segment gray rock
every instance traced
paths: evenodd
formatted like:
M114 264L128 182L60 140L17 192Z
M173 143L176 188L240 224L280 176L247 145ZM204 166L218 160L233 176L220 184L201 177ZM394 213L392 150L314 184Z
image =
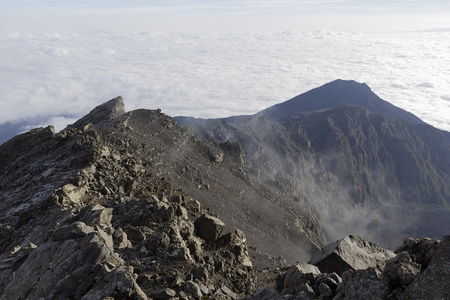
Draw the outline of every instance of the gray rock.
M82 298L83 300L98 299L102 299L113 296L119 299L136 299L145 300L149 298L145 294L140 288L135 281L132 275L130 274L122 268L118 268L97 279L96 282Z
M136 244L146 239L146 235L140 230L132 226L129 226L126 230L127 237L132 243Z
M340 283L342 282L342 278L337 274L334 272L329 274L328 273L328 277L329 277L334 280L336 281L334 282Z
M203 295L199 286L194 282L190 280L188 281L186 281L183 290L186 294L191 296L196 299L201 299Z
M83 222L76 222L69 225L58 227L55 231L53 235L54 239L57 240L73 239L83 237L87 235L89 233L94 231L93 227L88 226Z
M117 249L123 249L131 246L131 243L129 242L127 234L124 232L122 228L118 228L118 229L114 231L113 236L114 247Z
M86 218L87 220L87 224L92 226L97 225L103 228L111 227L112 211L114 210L111 208L106 208L99 204L96 204L91 207L89 212L86 214L88 215Z
M191 273L192 273L194 280L196 279L205 282L207 282L209 277L208 272L208 271L205 267L201 266L193 269Z
M176 295L176 291L169 288L160 288L162 289L155 290L150 293L150 295L152 298L159 299L168 299L173 297Z
M330 273L335 272L339 275L348 270L358 270L365 269L369 267L373 267L395 256L393 252L385 249L374 243L364 240L356 235L351 235L334 243L327 245L319 252L313 255L310 260L309 263L316 266L324 273Z
M319 286L320 286L321 283L325 284L332 289L330 290L336 290L337 288L338 282L336 282L333 278L326 274L321 274L315 278L313 282L314 285Z
M435 240L428 238L421 239L413 238L408 238L404 240L403 245L393 252L398 253L405 251L407 251L410 255L414 255L415 261L421 265L423 271L427 267L431 260L433 256L439 248L441 240Z
M191 254L196 261L199 261L203 256L202 244L200 239L192 236L186 241L186 246L187 246Z
M209 294L210 292L208 288L208 287L205 286L202 282L198 281L196 282L199 287L201 291L204 296Z
M400 298L401 300L416 299L450 299L450 290L448 284L450 277L450 234L442 238L439 248L433 256L430 261L427 268L407 287Z
M218 241L221 246L229 249L231 253L233 253L235 258L238 263L244 266L248 267L252 267L252 263L249 256L247 247L245 234L239 229L236 229L222 236Z
M217 289L214 293L212 297L212 299L217 300L231 300L233 299L229 296L224 294L221 290L222 289Z
M273 300L278 299L278 294L276 290L274 288L270 287L266 287L258 291L249 297L249 299L254 300Z
M343 291L345 295L343 299L354 300L376 300L385 299L389 295L390 289L390 281L383 275L382 270L378 267L372 267L365 270L349 270L343 274Z
M290 293L294 293L296 289L305 283L308 283L313 280L316 276L320 274L320 270L316 266L308 264L302 263L297 263L286 271L284 280L283 289L284 287L283 294Z
M231 297L234 300L236 300L238 298L237 294L233 292L230 288L225 285L221 287L221 291L226 295Z
M94 108L91 112L77 121L73 124L68 126L66 129L70 128L74 128L83 129L87 124L91 123L96 124L110 120L124 113L125 113L123 98L119 96Z
M316 294L311 286L307 283L303 283L294 288L295 294L298 298L308 299L306 298L311 299L316 298Z
M199 237L207 241L216 241L222 233L223 229L225 225L222 221L215 217L208 215L204 214L195 221L195 225L198 230L198 233Z
M331 300L333 297L333 293L331 289L327 284L321 283L320 283L318 287L320 296L320 298L324 300L327 299Z
M278 298L280 300L298 300L296 299L303 300L311 300L314 298L311 298L302 292L300 292L297 296L297 298L293 296L295 295L289 294L285 294Z
M171 285L172 288L179 288L183 286L184 286L185 282L184 280L177 276L172 282Z
M106 245L106 241L102 238L102 234L94 231L80 239L67 239L63 241L48 242L31 251L21 265L15 270L12 281L8 284L2 292L2 299L21 298L25 299L54 298L69 298L73 297L87 299L100 299L118 292L125 297L130 295L139 299L146 299L145 295L135 281L128 268L124 268L124 261L120 258Z
M387 261L383 272L389 279L393 287L399 286L400 287L406 286L412 283L420 272L421 266L417 263L412 260L408 252L404 251L399 253L393 258Z

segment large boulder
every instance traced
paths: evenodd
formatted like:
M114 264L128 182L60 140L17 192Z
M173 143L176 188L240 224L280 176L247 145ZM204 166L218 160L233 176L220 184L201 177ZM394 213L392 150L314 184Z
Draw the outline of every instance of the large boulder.
M396 255L391 251L383 248L377 244L367 241L356 235L350 235L342 239L326 246L322 250L311 257L309 264L313 264L319 268L321 272L329 273L335 272L340 275L347 270L358 270L376 266L377 264L382 263L389 259L394 257Z
M195 221L195 225L198 230L198 233L199 237L207 241L215 241L221 236L223 229L225 225L221 220L215 217L208 215L204 214L201 216Z

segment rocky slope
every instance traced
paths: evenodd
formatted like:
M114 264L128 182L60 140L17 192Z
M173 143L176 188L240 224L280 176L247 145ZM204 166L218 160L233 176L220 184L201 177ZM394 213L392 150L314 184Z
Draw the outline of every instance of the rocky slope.
M376 96L367 85L349 81L338 80L269 108L253 116L245 116L214 120L201 120L186 118L175 118L181 123L189 126L202 137L220 142L227 140L236 141L243 145L248 165L263 179L282 190L313 206L330 241L338 239L349 233L356 233L390 247L397 247L398 241L408 236L431 236L437 238L445 234L450 225L450 133L433 128L411 114L392 105Z
M449 298L446 282L450 273L449 240L409 239L394 253L357 236L349 236L326 246L324 235L307 198L291 195L293 184L281 173L273 179L267 179L259 168L248 168L241 144L230 142L220 143L204 140L159 111L141 110L126 112L121 97L105 103L58 134L50 127L38 128L14 138L0 146L0 299L234 299L247 297L253 299L409 299L415 295L425 298ZM323 176L332 182L331 172L323 167ZM288 267L296 260L304 261ZM271 123L278 129L281 124Z
M0 291L1 299L21 298L26 299L61 299L68 298L99 299L104 297L123 298L167 298L175 296L187 299L214 295L218 297L235 298L237 294L248 294L253 290L258 270L274 265L276 257L282 255L291 261L300 258L306 259L324 244L324 236L310 208L300 202L294 207L286 207L289 196L256 181L246 166L241 146L230 142L219 144L201 139L159 111L139 110L125 113L123 100L119 97L96 108L89 114L59 133L55 133L52 127L39 128L18 136L0 146L0 212ZM252 245L254 255L263 257L254 273L247 244Z

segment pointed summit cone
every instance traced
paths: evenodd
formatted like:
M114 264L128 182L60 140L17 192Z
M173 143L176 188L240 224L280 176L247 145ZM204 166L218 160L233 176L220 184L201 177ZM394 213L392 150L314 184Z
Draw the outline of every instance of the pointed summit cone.
M402 119L410 123L423 124L423 121L411 113L393 105L377 96L370 88L367 84L358 82L351 80L341 80L339 79L304 93L282 103L277 104L262 111L256 114L256 116L262 116L274 121L284 121L297 120L310 114L320 112L326 110L349 105L358 106L367 108L371 112L392 119Z
M80 119L73 124L68 126L66 129L71 128L75 128L82 129L86 125L90 123L94 124L98 124L104 121L108 121L113 119L116 117L125 113L125 109L123 99L121 96L119 96L106 102L94 108L91 112Z

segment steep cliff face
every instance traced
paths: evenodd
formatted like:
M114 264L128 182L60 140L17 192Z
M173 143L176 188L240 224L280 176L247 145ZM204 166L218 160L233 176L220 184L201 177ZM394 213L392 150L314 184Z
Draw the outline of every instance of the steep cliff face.
M313 205L330 240L334 240L352 232L394 248L398 240L410 235L439 237L446 234L444 228L448 228L450 189L450 133L436 129L424 123L414 116L378 98L368 87L354 82L336 81L251 116L212 120L177 119L205 138L219 141L230 140L242 143L249 166L259 170L261 177L282 189ZM433 224L427 222L432 217Z

